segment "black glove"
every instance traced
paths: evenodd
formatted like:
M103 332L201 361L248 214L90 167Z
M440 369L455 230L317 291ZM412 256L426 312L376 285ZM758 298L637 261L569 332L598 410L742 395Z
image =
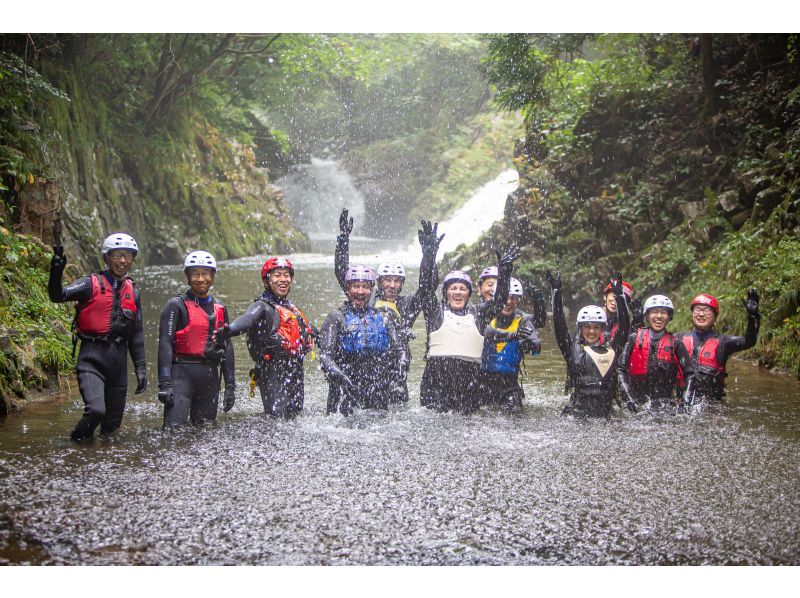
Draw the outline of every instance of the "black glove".
M741 301L749 316L758 319L760 318L759 309L759 296L756 288L751 288L748 292L746 300L742 299Z
M147 384L146 369L143 365L139 367L136 367L135 373L137 380L137 386L134 394L140 394L144 392L147 388Z
M547 281L550 286L552 290L561 290L561 283L560 272L557 271L554 277L550 270L546 270L545 274Z
M235 386L226 384L224 392L223 409L225 413L229 412L233 408L235 401Z
M348 220L348 211L345 207L342 211L340 215L339 222L340 233L345 237L349 237L353 229L353 218L350 216Z
M630 299L629 306L631 311L632 317L632 327L641 327L644 321L643 305L640 299Z
M623 278L621 272L617 272L615 279L610 279L610 285L615 295L618 296L623 294L623 285L622 287Z
M421 229L418 230L418 238L423 251L430 250L435 254L438 250L439 245L445 235L437 236L438 230L438 223L432 223L429 221L421 221Z
M636 405L633 401L629 400L625 401L625 406L628 410L629 411L633 413L637 413L638 409Z
M212 335L212 339L215 345L219 346L223 345L225 341L231 337L230 325L227 323L221 327L217 328Z
M173 406L174 402L174 397L172 385L167 383L159 384L158 400L163 403L165 407L169 407Z
M51 270L63 271L67 263L67 259L64 254L63 245L58 245L53 247L54 254L51 260Z
M498 260L498 270L510 270L513 265L513 261L520 257L521 251L515 244L510 244L503 247L502 252L495 250Z

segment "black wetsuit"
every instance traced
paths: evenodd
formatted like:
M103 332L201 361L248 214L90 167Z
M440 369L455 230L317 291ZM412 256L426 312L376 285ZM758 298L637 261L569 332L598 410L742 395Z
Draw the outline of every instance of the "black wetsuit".
M485 405L499 405L515 411L521 408L524 397L524 392L519 382L519 371L525 351L537 355L541 350L541 343L534 324L534 316L517 309L510 315L499 314L494 321L495 326L487 325L484 331L485 342L480 375L480 386L481 402ZM508 339L510 332L505 330L515 322L519 318L517 329L530 329L530 333L510 341ZM496 358L498 354L503 356L502 362Z
M467 413L476 412L480 405L480 377L481 359L458 357L458 347L453 346L453 356L443 355L431 355L431 335L442 330L445 323L445 311L461 319L471 314L478 332L482 335L486 325L502 311L508 296L511 272L510 268L500 270L495 295L491 301L484 301L476 305L467 305L461 310L452 310L446 302L437 300L434 285L426 285L423 307L427 333L426 344L426 363L420 387L420 402L422 406L444 412L452 410ZM445 348L444 353L450 352Z
M292 302L285 298L280 300L266 289L263 294L250 305L244 313L231 323L230 332L232 337L248 332L248 348L255 364L254 373L260 392L265 413L271 416L288 419L294 418L302 411L304 404L304 373L303 360L306 353L311 351L310 338L300 352L293 354L287 352L282 348L281 339L277 334L282 322L277 306L291 310L296 308ZM305 319L300 328L305 324L311 325Z
M175 349L176 333L188 326L189 318L185 301L195 302L209 317L214 313L214 301L210 295L204 299L198 299L188 289L184 295L172 298L166 304L160 315L158 363L159 388L171 387L173 394L173 404L164 407L164 427L180 426L187 422L187 418L194 424L216 419L218 410L221 366L226 388L235 387L235 369L233 345L228 338L222 348L210 347L205 358L178 355ZM228 313L225 307L223 321L228 323Z
M372 307L356 311L348 301L327 316L320 330L319 341L320 361L329 383L327 413L333 413L339 410L346 415L355 407L378 409L386 409L389 404L402 401L405 390L403 383L408 359L404 347L395 328L394 321L385 310L377 310Z
M423 254L420 269L418 287L414 295L397 297L393 310L389 302L382 296L381 290L377 284L369 305L384 310L392 317L398 337L403 347L407 357L406 366L398 383L402 390L399 395L395 395L398 401L408 402L407 375L411 359L410 342L414 337L412 330L414 324L421 311L425 289L435 277L435 260ZM340 233L337 237L334 266L336 278L342 290L346 292L346 284L345 277L349 264L349 236Z
M628 340L618 363L618 375L621 393L626 403L633 406L643 405L649 402L651 409L680 402L684 386L695 375L691 357L682 343L677 342L676 336L672 334L672 349L665 352L664 359L658 359L659 350L668 331L655 332L648 328L643 328L629 335ZM638 344L641 347L645 341L644 334L649 336L649 350L647 356L647 370L645 374L634 374L631 369L631 357Z
M553 317L555 335L558 346L567 364L568 387L573 390L570 401L563 411L564 415L574 414L579 416L598 417L609 417L617 390L617 377L616 366L627 338L629 329L629 320L627 310L620 311L618 332L610 342L604 338L600 342L590 346L585 343L581 334L578 340L570 333L564 315L561 289L554 289L552 295ZM623 304L624 299L621 293L616 296L619 305ZM601 371L601 365L605 371Z
M128 382L127 371L127 353L129 353L137 373L137 380L146 377L146 368L142 312L138 289L134 284L135 319L131 321L121 315L119 305L119 292L122 281L115 278L106 270L98 275L104 277L104 282L114 293L114 301L111 316L111 326L109 334L96 338L86 335L79 335L81 341L77 364L78 385L85 404L84 413L71 434L73 441L92 437L95 429L100 425L100 433L105 434L115 431L121 424L125 408ZM51 268L48 289L50 300L57 303L75 301L81 304L90 300L92 295L92 276L82 277L62 289L63 269Z
M712 329L703 333L695 329L691 332L677 334L677 341L687 345L689 340L684 337L691 337L691 344L693 345L692 358L695 373L694 380L694 388L690 388L687 392L687 398L694 403L706 399L714 401L722 401L725 396L724 384L726 375L725 366L729 357L734 353L748 349L756 345L759 329L759 318L749 315L745 336L738 336L719 334L716 330ZM707 347L701 356L700 350L709 340L716 343L716 350L712 353Z

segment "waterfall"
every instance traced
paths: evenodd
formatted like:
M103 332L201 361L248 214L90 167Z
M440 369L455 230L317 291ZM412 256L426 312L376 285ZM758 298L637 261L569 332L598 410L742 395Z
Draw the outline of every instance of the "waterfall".
M347 208L354 221L354 234L363 226L364 216L364 198L355 187L350 176L341 166L339 161L312 158L310 164L295 165L286 176L278 180L276 184L283 188L285 199L295 225L313 240L330 239L339 233L339 215L343 208Z
M463 206L457 210L451 218L440 223L438 227L439 233L446 233L439 249L439 256L452 251L460 244L470 245L478 240L483 232L489 229L494 222L502 220L507 196L515 190L519 183L518 172L512 168L503 172L494 179L476 190ZM414 244L418 250L418 242Z

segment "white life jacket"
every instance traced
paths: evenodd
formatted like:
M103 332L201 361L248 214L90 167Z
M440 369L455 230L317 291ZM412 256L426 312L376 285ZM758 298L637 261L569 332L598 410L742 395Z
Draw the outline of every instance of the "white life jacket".
M452 357L480 364L482 354L484 338L478 331L474 314L457 315L445 309L443 316L443 322L440 328L430 333L428 357Z

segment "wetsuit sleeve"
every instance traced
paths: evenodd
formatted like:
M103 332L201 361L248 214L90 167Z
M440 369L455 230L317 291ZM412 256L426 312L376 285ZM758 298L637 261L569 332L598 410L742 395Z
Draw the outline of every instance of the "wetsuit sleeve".
M529 351L536 354L540 353L541 349L541 342L535 326L535 317L530 314L525 314L520 323L519 329L524 330L530 330L527 334L520 336L520 346L523 351Z
M731 354L752 348L756 343L759 330L759 319L748 315L748 321L746 330L744 336L739 336L721 335L720 342L723 348L723 356L722 354L723 363Z
M482 332L488 323L500 313L504 307L507 300L510 287L510 280L513 266L510 262L509 264L501 264L498 268L498 278L494 296L492 300L479 303L476 310L479 329Z
M624 293L615 294L615 298L618 306L623 306L617 309L618 327L617 333L612 342L612 348L619 356L627 342L631 327L630 325L629 308Z
M184 327L187 322L181 311L178 301L173 297L166 304L160 315L159 322L158 361L158 380L159 384L171 383L171 372L174 355L174 340L176 331Z
M51 301L58 303L73 301L83 302L87 301L91 298L92 288L91 276L83 277L74 281L66 287L62 289L62 282L63 270L59 269L51 268L48 284L48 294Z
M341 369L336 362L334 357L341 330L344 324L344 316L338 309L327 316L320 330L319 341L318 345L319 351L319 359L321 368L326 375L329 381L338 383L348 387L352 386L352 382Z
M441 303L436 299L435 290L429 287L423 292L422 303L423 314L426 322L426 329L428 333L436 330L440 328L443 322L443 313Z
M274 309L263 301L255 301L249 306L245 312L230 324L230 336L237 336L247 332L253 327L258 320L268 309L274 311Z
M560 288L552 290L552 303L554 331L558 347L565 360L569 361L571 350L571 340L563 309L563 302Z
M675 354L684 379L684 386L688 386L689 382L693 379L695 373L693 360L691 355L688 350L678 337L676 335L674 343L675 349Z
M346 292L346 286L345 277L349 264L349 236L347 235L341 234L337 236L336 243L334 265L335 275L340 287Z
M231 388L235 387L235 359L232 341L229 337L225 341L223 349L222 368L222 372L226 388ZM227 324L229 321L229 316L227 308L226 306L224 309L224 320Z
M128 341L128 345L129 353L136 369L139 370L146 367L145 347L143 327L143 314L138 287L134 287L134 297L136 308L136 316L133 333Z
M628 337L627 342L617 363L617 373L621 392L626 403L630 403L633 399L630 387L630 379L628 367L630 359L636 340L637 334L633 333Z

